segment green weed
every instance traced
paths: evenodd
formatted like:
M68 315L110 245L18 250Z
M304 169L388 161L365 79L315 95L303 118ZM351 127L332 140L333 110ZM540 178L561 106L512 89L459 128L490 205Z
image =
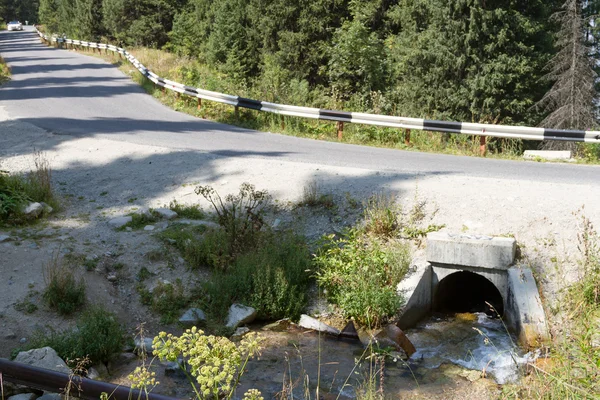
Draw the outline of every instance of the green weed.
M206 216L199 205L183 205L179 203L174 199L169 205L169 209L177 213L179 217L191 219L200 220L204 219Z
M155 288L151 292L142 286L138 286L138 293L140 294L141 302L149 307L161 316L161 323L166 324L174 323L179 317L179 311L189 303L189 298L185 295L183 285L180 279L176 279L175 284L159 282Z
M46 287L43 293L43 298L49 307L56 310L59 314L68 315L81 308L85 303L85 295L86 287L83 278L77 280L72 270L61 261L58 254L54 254L51 260L44 268L44 278L46 283Z
M365 231L374 235L381 237L393 237L398 231L400 224L398 217L401 211L390 194L378 193L369 198L364 209Z

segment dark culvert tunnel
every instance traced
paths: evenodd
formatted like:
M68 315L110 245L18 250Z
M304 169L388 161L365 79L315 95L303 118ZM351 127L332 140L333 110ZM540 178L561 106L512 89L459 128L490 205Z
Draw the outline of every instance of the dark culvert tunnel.
M433 300L433 312L446 314L455 313L465 313L484 312L490 316L496 317L504 315L503 297L494 284L484 277L475 273L464 271L460 271L447 276L440 281L435 292ZM487 303L491 304L497 312L494 312Z

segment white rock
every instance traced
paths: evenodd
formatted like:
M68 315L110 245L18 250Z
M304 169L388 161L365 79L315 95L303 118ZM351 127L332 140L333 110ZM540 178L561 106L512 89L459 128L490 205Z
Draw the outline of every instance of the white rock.
M340 334L339 330L328 325L316 319L302 313L300 320L298 324L301 327L326 333L336 336Z
M46 203L42 202L39 204L41 204L45 213L49 214L53 212L53 208L49 205Z
M148 225L144 227L144 231L153 231L155 228L156 227L152 225Z
M33 393L21 393L23 394L19 394L8 397L8 400L33 400L37 398L37 395Z
M134 352L137 353L141 352L143 350L148 354L152 354L153 348L153 339L151 338L144 338L143 342L138 338L137 337L134 341L135 345L135 349Z
M34 203L30 203L23 211L23 213L27 215L32 217L36 217L40 215L44 210L44 208L42 204L35 202Z
M40 397L37 398L37 400L62 400L62 396L59 394L58 393L44 392L44 394Z
M179 320L179 322L188 327L194 326L200 322L206 320L205 313L201 309L195 308L190 308L183 314Z
M68 374L71 372L65 362L57 355L56 351L49 347L43 347L45 348L34 349L24 352L20 352L17 356L14 361L17 362L51 370Z
M153 210L154 212L158 214L163 218L168 220L176 218L178 215L177 213L169 209L165 208L158 208Z
M0 243L10 241L11 239L11 237L7 235L0 235Z
M254 308L246 306L239 304L234 304L230 307L228 315L226 326L229 328L236 328L240 325L252 322L256 317L257 312Z
M116 229L120 228L124 226L128 223L132 221L132 217L130 216L122 216L110 220L108 223L110 226Z
M272 225L273 230L274 229L278 227L281 223L281 220L279 219L275 219L275 220Z
M99 372L96 369L92 367L89 367L87 371L87 377L88 379L97 380L100 376Z

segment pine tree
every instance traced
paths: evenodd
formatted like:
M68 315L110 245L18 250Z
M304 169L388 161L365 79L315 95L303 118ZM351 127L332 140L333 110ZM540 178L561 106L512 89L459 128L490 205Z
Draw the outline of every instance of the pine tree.
M589 30L588 22L583 16L584 9L580 0L567 0L564 4L562 10L554 14L553 18L560 24L556 44L558 51L549 64L551 71L548 78L554 81L553 86L537 104L538 107L549 113L540 125L547 127L563 129L590 129L596 125L596 96L595 83L597 76L594 67L591 48L587 42L587 37ZM566 146L555 143L547 143L544 147L558 148Z

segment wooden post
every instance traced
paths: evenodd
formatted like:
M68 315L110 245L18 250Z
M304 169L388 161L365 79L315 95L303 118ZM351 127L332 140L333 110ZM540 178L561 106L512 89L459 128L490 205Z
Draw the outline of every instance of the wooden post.
M281 129L284 130L285 130L285 122L284 115L281 115L280 113L280 119Z
M406 147L407 146L410 146L411 132L411 130L410 129L406 129L404 138Z
M197 110L201 110L202 106L202 100L199 96L197 99Z
M483 157L485 157L487 152L486 140L486 136L480 136L480 155Z
M344 122L340 121L339 121L336 123L336 127L338 140L342 140L343 136Z
M234 108L234 115L237 120L239 117L239 108L240 107L236 106Z

